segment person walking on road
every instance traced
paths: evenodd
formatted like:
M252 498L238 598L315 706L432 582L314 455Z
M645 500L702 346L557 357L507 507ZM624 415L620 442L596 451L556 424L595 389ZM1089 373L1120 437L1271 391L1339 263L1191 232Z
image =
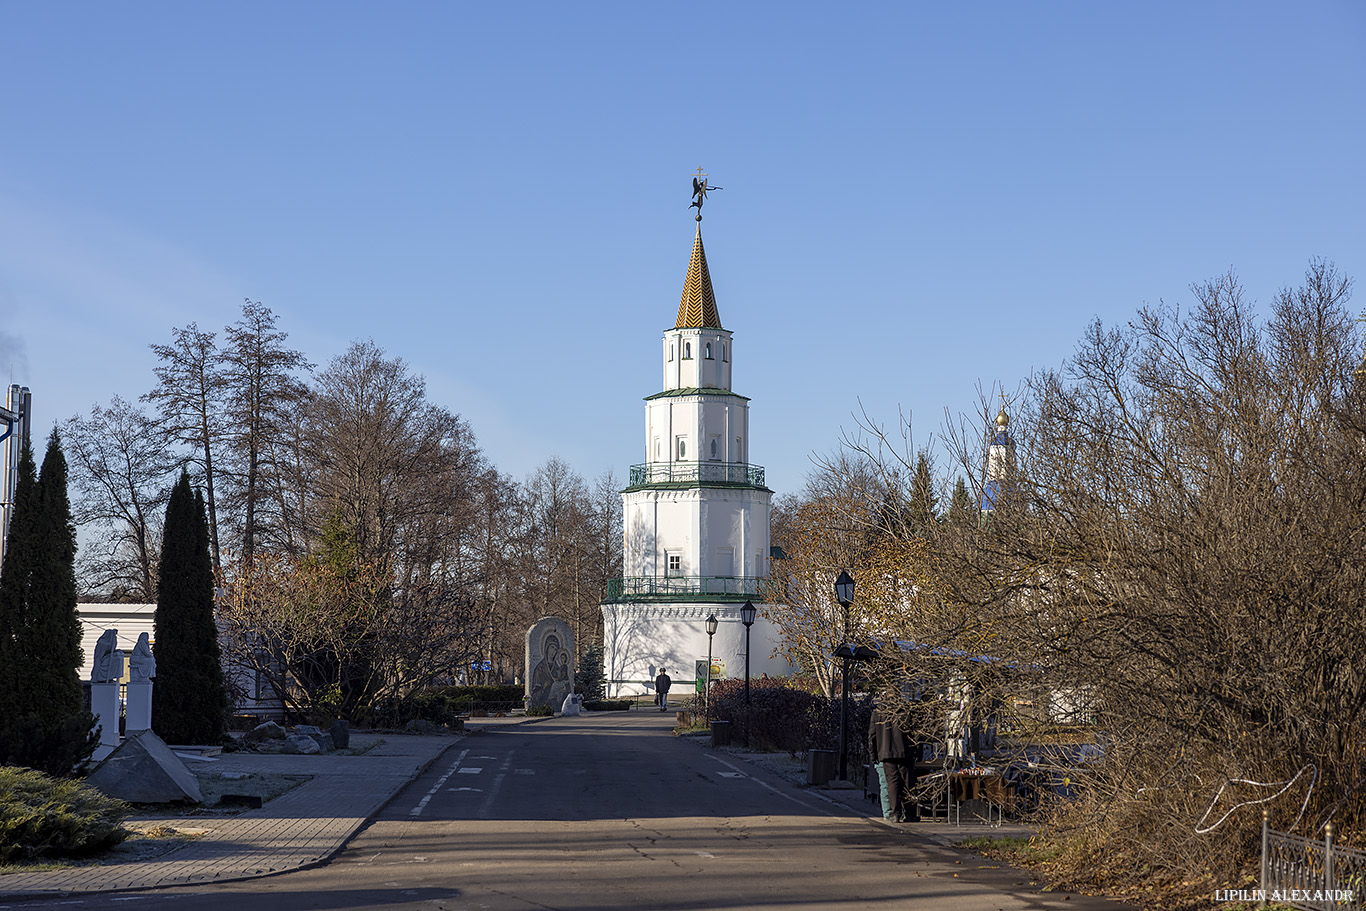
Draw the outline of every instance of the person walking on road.
M918 751L899 722L884 706L884 699L874 705L870 720L868 743L870 761L876 763L884 784L883 818L896 822L919 822L918 804L912 803L908 806L905 799L917 780L915 764Z
M665 668L661 667L659 673L655 679L656 695L655 701L661 712L667 711L667 695L672 682L671 677L666 673Z

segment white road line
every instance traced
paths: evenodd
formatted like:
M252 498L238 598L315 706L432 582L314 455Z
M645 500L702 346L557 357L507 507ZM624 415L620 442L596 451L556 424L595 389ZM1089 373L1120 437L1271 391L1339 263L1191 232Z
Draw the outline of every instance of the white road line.
M745 775L748 779L778 795L810 809L831 817L840 818L847 818L847 814L836 813L808 802L794 795L778 789L770 785L766 782L751 775ZM735 771L744 774L742 769L713 754L708 754L709 757ZM844 808L844 805L823 796L812 795L833 805Z
M409 813L412 817L420 816L431 799L442 787L450 776L455 772L470 750L466 749L460 753L451 766L439 780Z
M512 762L513 753L511 750L502 763L485 799L481 805L478 814L479 819L489 819L492 810L492 806L501 785L507 774Z

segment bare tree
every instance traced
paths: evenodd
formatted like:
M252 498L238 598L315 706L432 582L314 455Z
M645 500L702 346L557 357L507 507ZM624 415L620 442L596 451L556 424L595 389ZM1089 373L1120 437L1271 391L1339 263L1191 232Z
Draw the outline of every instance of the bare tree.
M250 562L262 537L271 533L267 513L276 501L268 477L280 467L274 460L277 450L272 441L287 422L290 405L306 392L295 373L313 368L299 351L285 347L288 334L275 328L277 317L267 306L248 300L243 304L241 320L225 329L225 346L220 356L221 371L219 377L232 473L234 511L239 515L241 558Z
M217 493L218 471L216 460L224 435L223 382L219 352L216 346L214 333L201 332L194 322L185 327L172 329L172 343L166 346L154 344L150 347L161 363L154 371L157 381L156 387L141 398L156 407L160 415L158 426L163 443L187 446L203 480L215 572L219 571L221 564Z
M1090 326L1065 367L1033 377L1013 423L1021 456L1011 500L983 529L942 545L940 564L952 598L994 619L1003 644L1047 679L1056 698L1097 717L1107 733L1107 761L1089 767L1085 800L1073 806L1069 821L1084 827L1071 856L1078 869L1099 862L1124 875L1144 870L1197 882L1235 875L1248 860L1263 805L1276 825L1312 831L1331 820L1344 834L1362 830L1365 740L1358 722L1366 700L1366 620L1360 601L1366 586L1366 485L1362 476L1361 338L1346 307L1352 284L1326 263L1313 262L1301 286L1280 292L1261 321L1233 273L1194 287L1192 308L1144 307L1126 327ZM1277 782L1277 788L1253 788L1246 781Z
M802 496L780 501L771 539L785 556L775 562L767 601L771 602L768 617L781 630L783 653L803 671L814 675L826 696L834 692L838 670L832 653L845 642L869 644L885 630L880 601L871 594L877 575L874 569L881 542L901 526L904 497L895 483L889 485L881 467L861 455L845 452L822 460L818 469L810 474ZM859 596L848 609L839 605L834 596L834 581L845 570L861 581Z
M78 566L82 589L114 598L146 603L156 601L160 511L168 496L171 474L180 464L166 448L157 424L141 410L115 395L108 406L93 406L88 417L74 416L61 427L69 457L73 520L89 532Z
M585 480L560 458L551 457L531 474L523 486L523 495L527 503L530 528L524 578L531 614L526 619L530 621L542 616L558 616L567 620L574 629L576 641L583 641L585 618L594 630L601 590L592 583L593 552L597 541L589 492Z

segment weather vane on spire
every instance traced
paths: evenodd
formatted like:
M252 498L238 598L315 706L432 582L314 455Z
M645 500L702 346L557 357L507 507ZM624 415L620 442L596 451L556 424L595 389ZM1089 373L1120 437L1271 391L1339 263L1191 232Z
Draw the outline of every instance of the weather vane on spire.
M692 181L694 200L689 207L697 209L696 221L700 222L702 218L701 210L706 198L707 192L711 190L719 190L724 188L708 185L707 180L708 175L703 172L700 165Z

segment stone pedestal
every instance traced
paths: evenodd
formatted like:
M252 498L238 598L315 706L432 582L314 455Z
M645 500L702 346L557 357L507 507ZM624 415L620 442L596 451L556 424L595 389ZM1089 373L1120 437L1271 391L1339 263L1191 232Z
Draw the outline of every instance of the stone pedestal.
M127 699L125 719L125 731L127 735L151 728L151 704L153 683L149 680L127 683Z
M101 760L110 754L120 743L119 719L120 715L119 692L120 688L118 682L91 683L91 710L100 726L100 744L93 755L94 760Z

